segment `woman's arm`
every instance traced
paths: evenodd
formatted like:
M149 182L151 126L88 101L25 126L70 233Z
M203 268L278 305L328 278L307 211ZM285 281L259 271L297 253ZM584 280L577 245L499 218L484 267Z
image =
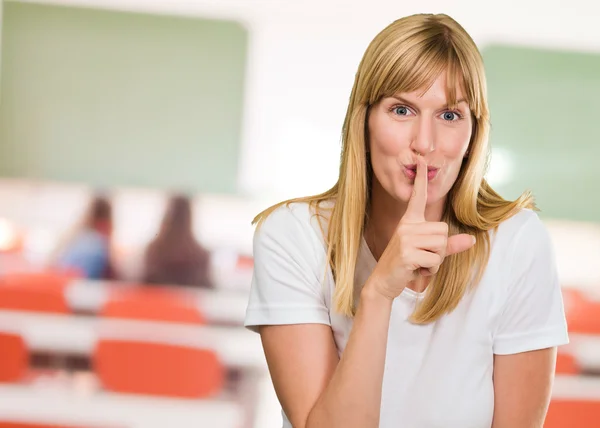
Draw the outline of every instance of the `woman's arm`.
M494 382L495 404L492 428L542 428L550 400L556 357L556 347L508 355L496 355L494 362Z
M276 392L286 414L294 428L377 428L379 424L381 393L390 315L393 301L373 291L367 284L362 292L357 312L347 345L339 361L330 326L314 324L267 326L260 327L261 337Z

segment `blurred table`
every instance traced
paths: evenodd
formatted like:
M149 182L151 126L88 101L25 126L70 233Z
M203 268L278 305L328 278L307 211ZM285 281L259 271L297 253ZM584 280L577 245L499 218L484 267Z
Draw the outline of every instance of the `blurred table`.
M570 343L561 348L570 353L575 357L580 367L584 370L589 372L600 373L600 335L595 335L574 333L570 332L569 337Z
M247 292L214 289L206 290L184 289L195 301L198 308L207 321L214 324L235 325L243 325L248 298ZM131 285L107 281L73 280L66 289L66 297L69 305L74 312L81 313L98 313L107 300L112 289L126 288Z
M555 377L552 392L552 398L557 399L576 399L600 401L600 376L581 376L557 375Z
M128 428L201 427L240 428L243 421L243 412L240 406L234 402L214 400L189 400L140 396L101 392L83 393L67 388L45 387L21 385L8 385L0 384L0 419L31 422L84 426L106 426L118 428L124 427Z
M60 354L91 356L97 341L100 337L130 340L140 340L212 349L217 353L223 363L232 368L266 370L266 364L259 335L241 327L199 326L184 324L104 318L73 315L57 315L18 311L0 310L0 331L16 332L23 337L29 349L35 352L46 352Z

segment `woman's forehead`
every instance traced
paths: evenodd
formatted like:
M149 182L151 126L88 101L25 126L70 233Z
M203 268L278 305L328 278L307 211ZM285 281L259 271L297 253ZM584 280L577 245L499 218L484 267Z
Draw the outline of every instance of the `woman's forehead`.
M387 97L401 99L416 102L420 100L425 101L434 101L442 104L455 106L461 103L465 103L469 106L469 101L466 97L462 88L464 83L461 78L454 78L450 85L446 73L442 73L431 82L419 88L400 88L392 94L388 94Z

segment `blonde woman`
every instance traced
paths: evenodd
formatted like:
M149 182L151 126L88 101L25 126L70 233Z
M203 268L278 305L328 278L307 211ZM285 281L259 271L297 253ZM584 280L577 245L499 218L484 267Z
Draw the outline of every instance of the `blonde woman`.
M475 43L459 24L446 15L415 15L395 21L374 38L359 65L345 120L339 181L323 194L283 202L258 215L254 246L255 268L246 321L248 327L260 333L273 382L284 413L283 427L318 428L542 428L549 402L557 347L568 342L563 305L549 237L536 213L529 193L512 202L501 198L483 179L488 152L489 115L483 63Z

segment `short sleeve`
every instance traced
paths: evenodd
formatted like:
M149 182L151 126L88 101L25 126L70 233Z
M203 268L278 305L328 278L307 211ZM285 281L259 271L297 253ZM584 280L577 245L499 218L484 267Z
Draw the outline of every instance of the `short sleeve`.
M255 232L253 243L254 268L249 300L246 313L245 326L254 331L261 325L277 325L313 323L330 325L329 311L325 303L322 286L325 275L324 265L319 261L319 253L324 254L323 246L316 240L315 233L311 225L308 207L294 208L283 206L271 213ZM306 213L296 213L301 209L306 209Z
M551 239L544 225L535 213L531 212L517 233L511 247L509 280L506 292L506 299L495 334L493 348L495 354L506 355L564 345L569 341L562 297Z

